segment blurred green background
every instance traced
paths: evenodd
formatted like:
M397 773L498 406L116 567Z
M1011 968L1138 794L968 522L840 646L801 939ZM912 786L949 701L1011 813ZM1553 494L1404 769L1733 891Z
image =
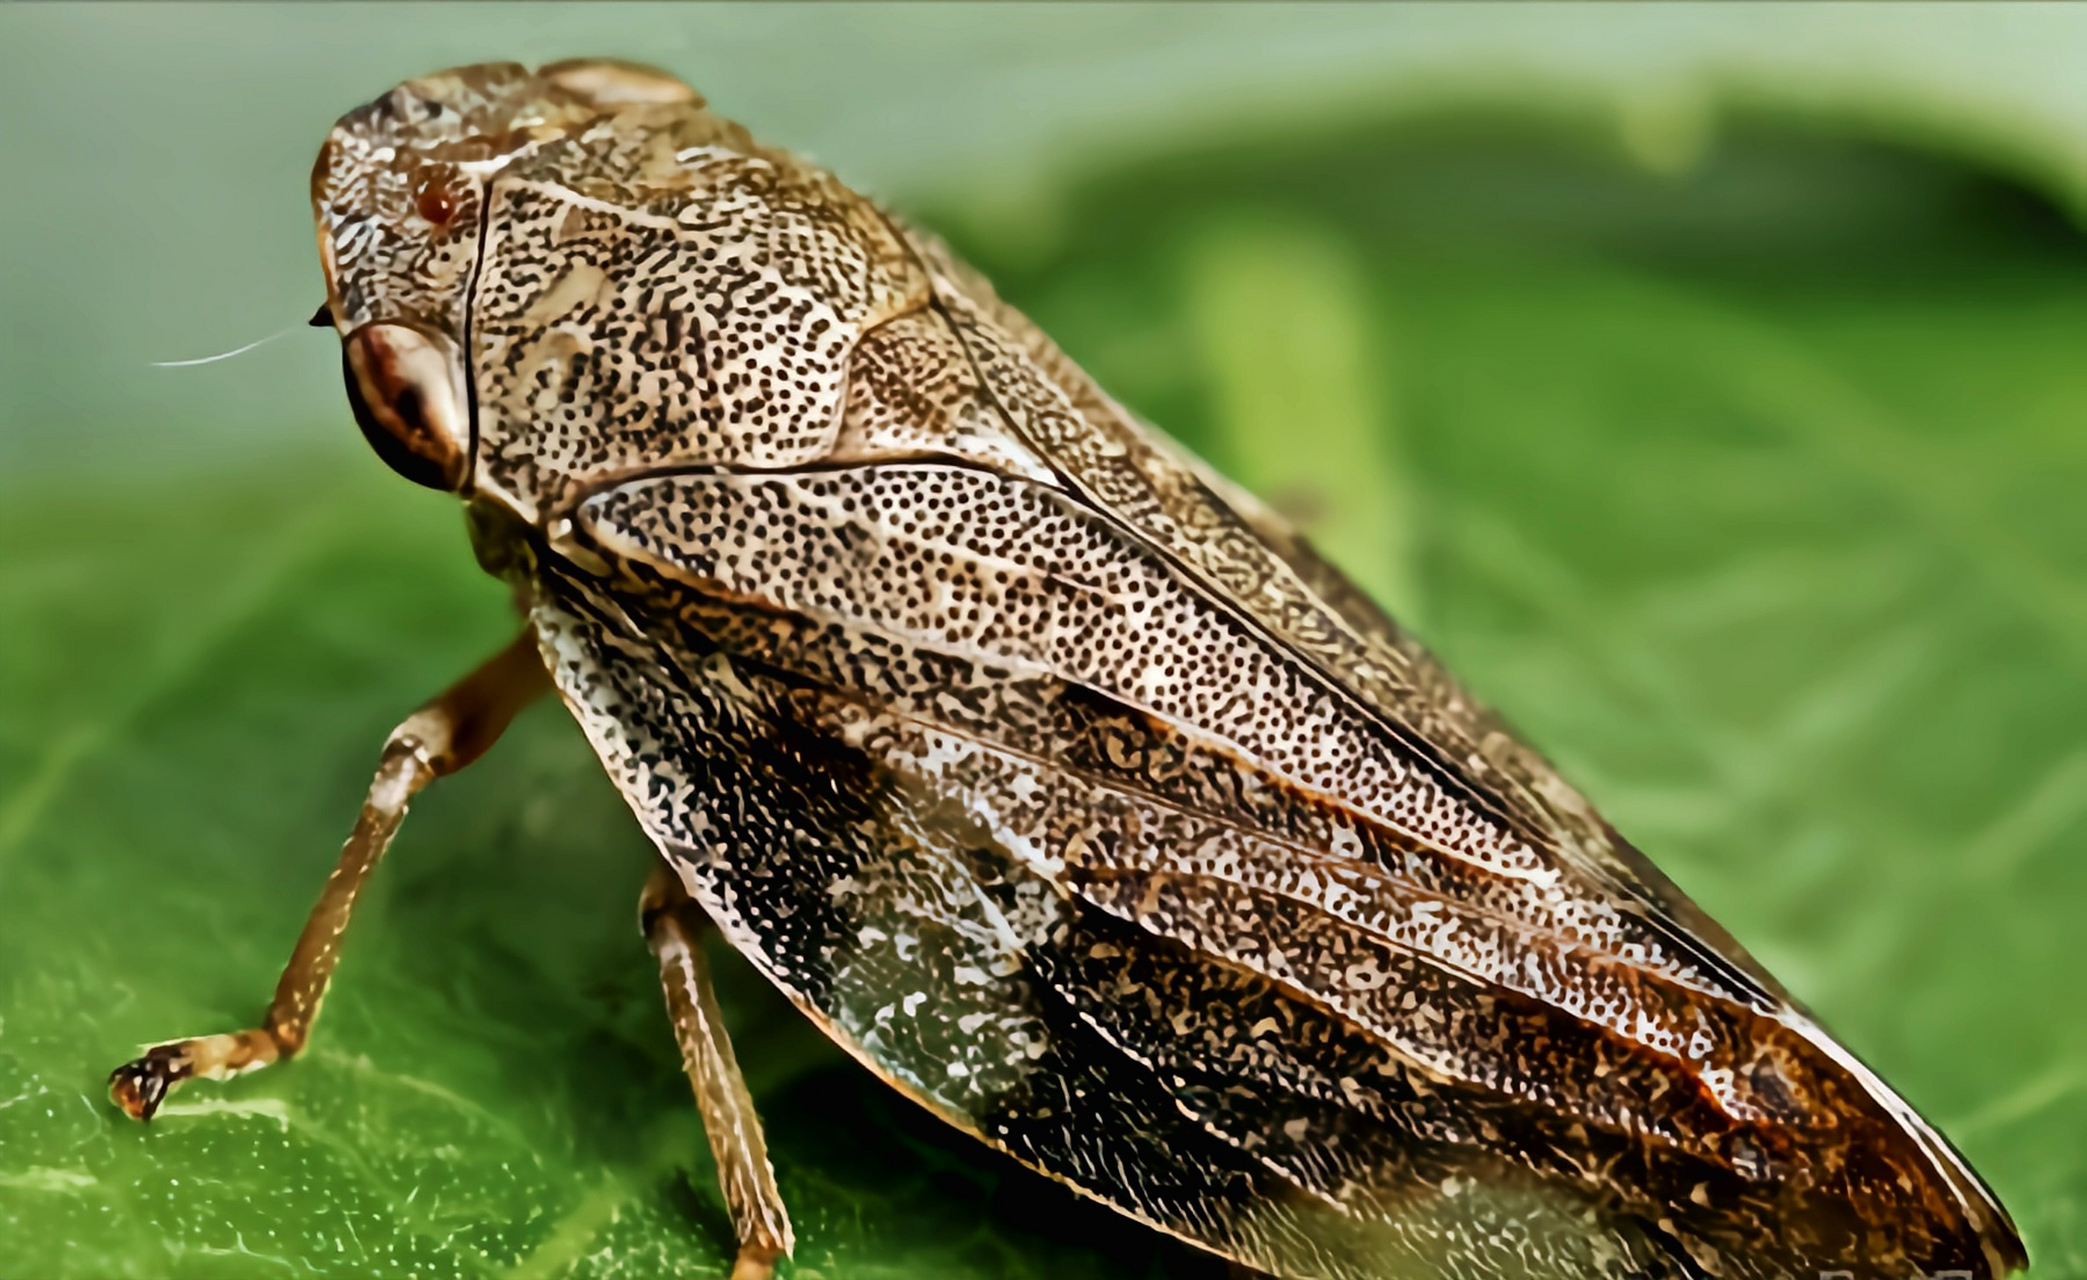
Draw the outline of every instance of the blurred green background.
M142 1041L243 1025L255 1015L350 822L384 732L506 635L502 592L473 567L452 506L387 474L349 425L332 341L300 329L237 360L166 370L300 322L319 298L304 182L332 117L408 75L462 61L606 53L663 63L769 141L796 147L946 233L1117 395L1289 510L1969 1154L2024 1227L2039 1277L2087 1277L2087 503L2087 9L2058 7L1171 7L183 6L0 7L0 1277L646 1277L724 1273L726 1222L631 911L647 851L570 723L540 706L482 764L425 797L367 901L313 1050L293 1067L181 1094L149 1130L114 1118L100 1081ZM726 996L801 1234L796 1277L1214 1277L1222 1272L939 1130L831 1050L739 964L725 964Z

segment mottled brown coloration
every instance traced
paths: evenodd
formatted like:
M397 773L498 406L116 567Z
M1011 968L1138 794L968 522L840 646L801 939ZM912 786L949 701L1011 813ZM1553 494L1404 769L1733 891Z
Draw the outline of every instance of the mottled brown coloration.
M1824 1031L1542 760L1273 514L1125 412L949 252L800 159L762 147L663 74L606 63L468 67L412 81L343 118L323 149L312 187L332 318L348 344L396 325L454 361L395 386L464 388L471 444L459 480L481 562L517 585L557 688L693 904L843 1048L948 1121L1125 1214L1286 1280L1400 1277L1901 1275L1955 1269L1997 1279L2025 1261L2006 1214L1946 1141Z

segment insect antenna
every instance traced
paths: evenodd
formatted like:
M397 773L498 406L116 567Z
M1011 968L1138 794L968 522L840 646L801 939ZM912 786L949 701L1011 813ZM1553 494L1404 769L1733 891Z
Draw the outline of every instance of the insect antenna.
M306 326L301 322L286 326L271 334L224 352L197 358L149 362L151 367L160 368L192 367L214 363L241 355L281 338L298 328Z

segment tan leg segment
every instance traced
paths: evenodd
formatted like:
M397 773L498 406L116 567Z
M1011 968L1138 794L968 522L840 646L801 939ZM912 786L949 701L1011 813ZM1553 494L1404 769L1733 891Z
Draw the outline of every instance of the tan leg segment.
M639 903L641 926L658 961L669 1014L701 1115L738 1240L739 1252L730 1280L769 1280L777 1258L791 1254L795 1239L767 1154L763 1131L724 1026L699 939L712 924L665 866L658 866Z
M134 1119L149 1120L169 1091L190 1078L221 1080L292 1056L304 1046L323 1000L355 902L403 820L412 796L430 782L473 763L499 737L517 712L550 686L532 635L526 630L516 641L400 724L389 736L357 822L295 946L261 1026L242 1031L175 1041L155 1046L110 1075L111 1099Z

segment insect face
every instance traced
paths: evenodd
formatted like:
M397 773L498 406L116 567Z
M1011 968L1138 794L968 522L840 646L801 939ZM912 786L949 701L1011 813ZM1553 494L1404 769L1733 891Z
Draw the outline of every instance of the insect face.
M788 467L829 460L841 444L849 358L865 333L929 304L929 273L881 212L824 172L788 154L759 147L738 126L710 114L691 90L654 72L614 62L576 62L529 73L508 63L466 68L411 81L344 117L332 132L314 174L313 195L333 321L346 338L351 400L377 451L411 479L498 503L525 524L546 530L597 487L671 466Z
M486 241L489 180L517 157L563 140L603 114L598 98L627 104L651 96L684 102L693 96L680 84L615 64L587 64L536 76L513 64L488 64L411 80L344 117L331 132L313 172L312 194L329 299L323 315L343 336L343 374L358 423L381 458L407 478L436 489L469 489L473 439L468 361L469 301Z
M371 322L406 322L461 343L469 285L476 265L483 222L483 170L525 139L491 139L472 117L484 113L475 103L500 91L500 66L410 81L347 115L331 132L312 174L312 193L332 318L343 335Z
M313 172L312 190L329 301L321 313L341 332L344 382L357 423L380 458L406 478L436 489L461 490L468 482L472 436L463 343L466 326L465 306L483 224L482 181L477 172L494 148L464 121L479 100L498 96L507 78L499 67L408 82L350 114L330 135Z

